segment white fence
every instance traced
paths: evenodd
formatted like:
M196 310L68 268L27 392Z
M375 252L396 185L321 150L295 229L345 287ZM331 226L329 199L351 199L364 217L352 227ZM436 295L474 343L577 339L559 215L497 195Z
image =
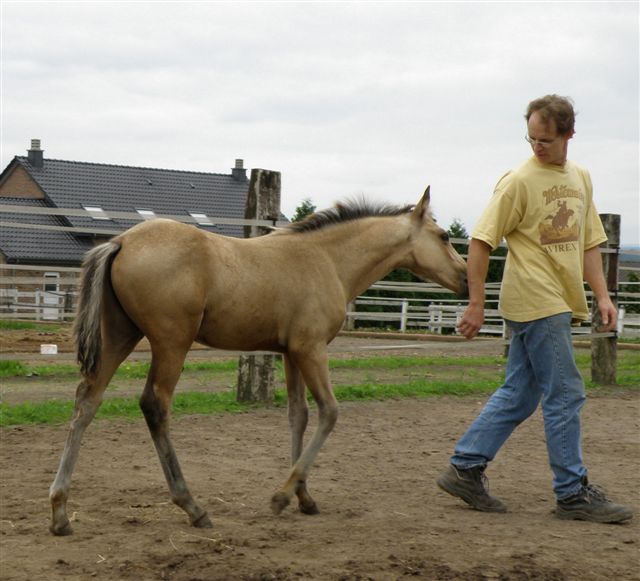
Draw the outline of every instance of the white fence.
M43 321L68 320L74 318L75 292L55 292L42 290L28 291L20 291L14 288L0 290L0 319L34 320Z
M382 323L384 327L396 329L402 332L420 331L438 334L453 334L458 320L467 305L467 301L456 298L454 294L433 283L424 283L381 281L369 288L374 291L384 291L395 296L389 297L370 296L367 292L349 305L344 328L353 329L358 328L358 323ZM32 320L37 321L62 321L74 318L80 269L68 267L62 268L15 265L0 265L0 319ZM640 293L635 292L618 293L619 317L618 333L621 337L640 338L640 314L628 313L628 308L640 304ZM485 311L485 323L479 334L506 337L505 323L497 310L499 283L488 283L486 290L488 307ZM573 330L575 334L586 334L591 332L590 326L585 324ZM54 270L59 271L59 279L46 278ZM20 289L31 286L31 290ZM624 283L631 286L638 283Z
M381 281L372 286L370 290L385 291L386 297L373 296L368 292L349 305L345 323L346 328L355 328L359 323L380 323L404 332L415 330L433 333L455 333L456 323L468 302L456 298L451 292L435 284ZM77 299L77 291L80 269L71 267L46 267L0 264L0 319L46 320L67 320L73 318ZM637 310L640 301L639 282L626 282L626 291L617 293L620 318L618 333L624 337L640 337L640 314L628 313L629 309ZM486 293L488 307L485 312L485 322L480 334L502 336L506 334L505 324L497 309L500 283L488 283ZM35 214L92 216L87 211L75 209L41 208L1 205L0 212ZM261 220L211 218L212 222L218 224L278 226L283 223ZM43 228L75 233L87 231L101 233L95 229L82 229L60 226L41 226L0 221L0 225L29 228ZM127 212L113 212L113 217L141 220L139 215ZM167 216L188 223L198 223L192 216ZM640 273L638 268L619 265L619 272L630 271ZM583 324L575 333L590 333L591 329ZM456 244L467 244L467 239L451 239ZM491 256L491 260L504 260L504 257ZM103 234L115 234L112 229ZM602 249L606 253L616 250Z
M455 334L457 322L468 304L467 301L456 299L453 294L451 299L441 299L442 294L450 292L430 283L402 283L382 281L371 286L371 290L397 291L399 297L375 297L364 295L359 297L349 305L346 321L346 329L355 329L358 321L375 322L402 332L416 330L439 334ZM499 289L499 283L488 283L486 292L489 308L485 308L485 322L479 334L506 337L506 325L497 308ZM640 314L627 312L626 304L620 299L618 303L619 308L618 335L627 338L640 338ZM586 335L592 332L589 321L573 329L573 335ZM409 293L423 293L425 298L407 298L401 295ZM638 297L638 293L624 293L630 297ZM438 294L438 299L429 298L430 294ZM628 305L637 305L637 301L629 300ZM591 300L591 293L587 291L587 296Z

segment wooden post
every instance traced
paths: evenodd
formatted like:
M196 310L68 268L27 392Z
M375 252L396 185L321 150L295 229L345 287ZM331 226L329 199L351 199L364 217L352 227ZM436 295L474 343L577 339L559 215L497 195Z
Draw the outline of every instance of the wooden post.
M608 240L600 246L604 249L609 249L615 252L602 253L603 270L608 290L615 305L617 301L618 277L618 253L620 245L620 215L614 214L600 214L600 218L603 224ZM593 382L603 385L616 385L617 335L612 337L594 338L591 343L591 377ZM592 327L591 331L595 333L602 324L602 320L595 301L592 303Z
M272 403L274 398L274 370L275 354L246 355L242 354L239 359L237 391L237 401L244 402L257 402ZM246 205L245 214L246 219L271 220L275 223L280 218L280 204L281 186L280 173L259 169L252 169ZM245 237L261 236L269 232L268 228L256 226L244 226Z

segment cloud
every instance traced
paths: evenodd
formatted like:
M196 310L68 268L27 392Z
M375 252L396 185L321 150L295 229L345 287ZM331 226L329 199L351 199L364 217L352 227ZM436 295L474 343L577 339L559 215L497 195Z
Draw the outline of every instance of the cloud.
M245 165L282 171L283 209L290 216L302 199L309 196L319 208L349 195L362 193L383 201L413 203L431 182L434 202L441 224L459 217L470 230L500 175L528 157L523 113L529 99L551 92L573 96L580 115L569 155L591 170L600 208L623 214L623 242L638 243L638 3L569 2L539 3L289 2L35 2L2 4L2 167L16 154L23 154L32 136L41 138L48 157L226 173L237 157L245 158Z

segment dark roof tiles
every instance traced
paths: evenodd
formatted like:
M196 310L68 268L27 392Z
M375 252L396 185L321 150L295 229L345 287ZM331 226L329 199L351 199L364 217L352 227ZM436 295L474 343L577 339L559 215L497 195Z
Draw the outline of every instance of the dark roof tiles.
M248 186L248 180L236 180L229 174L219 174L159 169L46 159L42 168L33 167L26 157L17 156L16 160L28 171L55 206L62 208L81 209L85 206L98 206L106 211L135 212L140 209L151 210L158 214L188 216L189 212L200 212L212 217L243 218ZM68 222L74 227L95 227L95 220L88 217L67 217ZM242 227L213 226L206 229L224 234L242 237ZM121 230L130 227L135 221L115 219L110 223Z
M186 218L192 212L204 214L210 218L243 218L249 183L242 168L235 168L231 174L222 174L46 159L41 167L34 167L26 156L16 156L2 173L2 178L17 164L21 165L45 193L45 200L11 197L0 197L1 204L80 210L87 206L101 207L105 212L135 212L139 210L151 210L157 215L182 216ZM93 241L90 234L34 229L7 226L0 229L0 248L9 263L51 263L66 264L79 263ZM28 223L40 225L125 230L141 220L114 218L107 220L96 220L88 216L57 216L10 213L1 213L0 218L3 222ZM198 226L206 230L229 236L244 237L243 226L215 225Z
M90 241L76 238L68 232L39 229L32 229L17 227L3 226L0 230L0 249L11 263L38 264L77 264L81 262L84 254L91 246ZM34 214L8 213L2 213L1 219L6 222L58 227L63 226L63 221L57 216ZM48 206L44 200L17 198L1 198L4 204L20 206L30 206L40 208Z

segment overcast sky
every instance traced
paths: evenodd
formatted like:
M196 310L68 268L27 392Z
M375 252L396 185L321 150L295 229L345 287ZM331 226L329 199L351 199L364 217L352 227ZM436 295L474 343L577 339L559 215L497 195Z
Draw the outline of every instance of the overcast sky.
M598 212L622 213L622 240L624 245L639 245L639 2L185 2L14 2L2 0L2 169L16 155L25 155L31 138L40 138L47 158L221 173L228 173L236 158L245 159L245 167L276 170L282 173L282 211L289 217L305 197L320 209L356 194L399 204L416 202L429 183L435 216L445 228L457 217L470 233L500 176L530 156L523 113L529 100L551 92L573 97L579 116L568 156L591 171Z

